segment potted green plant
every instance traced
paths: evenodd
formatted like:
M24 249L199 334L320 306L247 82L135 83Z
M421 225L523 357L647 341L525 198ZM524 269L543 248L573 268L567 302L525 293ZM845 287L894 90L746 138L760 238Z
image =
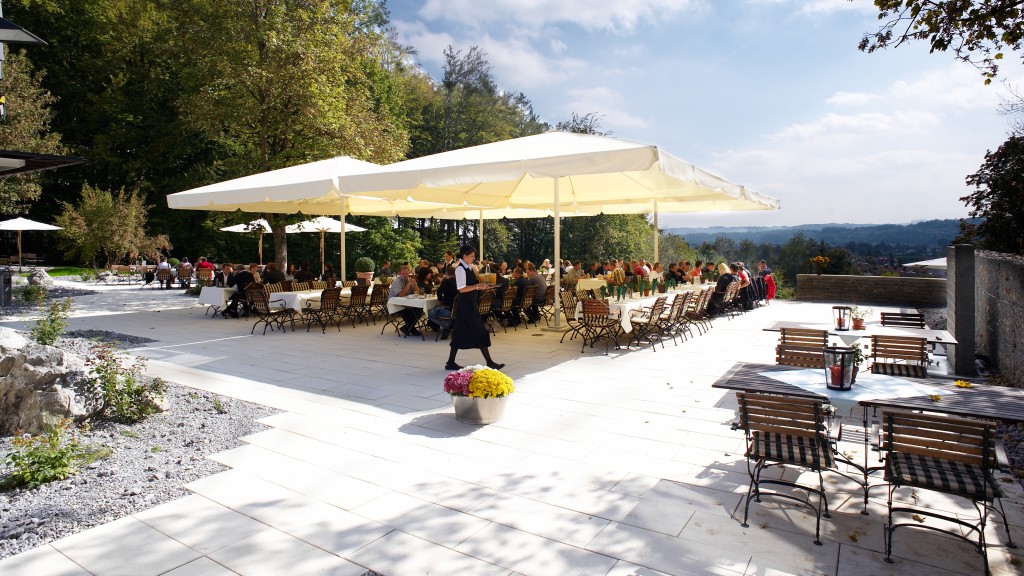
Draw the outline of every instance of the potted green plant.
M853 367L851 381L851 386L855 381L859 368L865 361L865 348L862 348L861 343L856 343L851 346L851 348L854 352Z
M443 388L452 398L457 420L464 423L475 424L490 424L499 420L503 417L508 397L515 391L512 379L500 371L480 365L466 367L448 374L443 382Z
M865 319L873 313L873 309L854 306L851 308L852 328L855 330L863 330Z
M361 284L368 284L372 282L375 266L375 262L369 257L359 257L355 262L356 276L357 281Z

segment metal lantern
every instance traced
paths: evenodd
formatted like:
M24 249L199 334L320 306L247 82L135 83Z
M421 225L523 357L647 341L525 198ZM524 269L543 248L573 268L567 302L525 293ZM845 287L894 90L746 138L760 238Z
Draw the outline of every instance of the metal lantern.
M834 390L850 390L853 382L853 372L855 365L855 352L852 348L840 347L825 347L823 351L825 379L827 388Z
M837 331L845 331L850 329L851 325L851 320L852 308L848 306L833 306L832 310L833 312L833 325Z

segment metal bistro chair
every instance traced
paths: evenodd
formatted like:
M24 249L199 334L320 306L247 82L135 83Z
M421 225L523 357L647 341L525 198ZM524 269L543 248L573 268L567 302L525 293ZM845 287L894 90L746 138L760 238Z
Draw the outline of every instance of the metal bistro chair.
M617 337L617 333L619 325L619 319L611 316L609 303L603 299L588 299L583 301L582 307L581 334L583 342L581 349L581 354L589 344L592 349L597 340L605 339L605 355L608 355L608 340L614 341L616 350L621 349Z
M214 270L207 268L202 268L197 271L197 281L201 286L208 287L214 285Z
M171 279L171 270L164 268L166 269L157 269L155 273L156 282L156 286L161 289L167 286Z
M985 531L988 513L991 509L1001 514L1010 547L1015 547L1001 501L1003 493L991 472L997 465L995 423L941 415L893 411L882 414L883 448L886 454L885 479L889 484L888 519L885 529L885 561L892 563L893 536L896 529L906 527L942 532L972 544L984 560L986 575L990 574ZM944 515L925 505L911 505L893 501L894 492L903 487L929 490L969 500L978 512L977 522L967 521L962 514ZM960 529L946 529L926 524L918 520L923 515L956 524ZM896 522L896 514L911 514L907 522Z
M570 291L561 291L560 296L562 315L569 329L564 332L560 342L564 342L565 337L569 336L571 340L578 336L582 335L584 328L581 322L577 318L577 314L576 310L578 301L574 292Z
M554 284L547 286L545 293L545 299L543 304L539 305L538 309L541 317L544 318L546 325L550 326L550 320L554 318L555 310L555 301L556 287Z
M505 291L502 301L501 307L496 311L501 317L507 320L506 322L498 322L503 328L503 332L507 333L507 325L511 323L515 331L517 331L516 323L507 322L512 319L514 314L513 305L516 294L514 287L508 287Z
M326 325L334 323L340 332L340 319L338 312L340 301L341 288L328 288L323 290L319 299L319 306L315 308L312 305L312 301L307 301L306 306L302 312L303 318L307 324L307 332L309 332L311 325L315 322L319 324L322 329L322 333L326 334Z
M751 500L759 502L766 496L793 500L811 507L816 513L815 544L821 545L820 536L821 517L830 518L822 471L836 468L833 447L828 437L827 414L823 401L782 395L736 392L740 416L739 426L745 433L747 446L746 453L748 472L750 478L742 526L747 528ZM777 465L799 467L811 470L818 475L817 487L772 477L768 478L761 476L767 468ZM806 491L806 498L786 493L761 491L762 485L786 486ZM812 500L811 495L818 495L817 507Z
M347 304L339 307L339 320L343 319L351 321L353 328L355 328L357 321L361 321L369 325L369 309L367 305L367 294L370 287L367 283L351 287L351 296Z
M699 292L697 297L691 300L691 304L684 314L686 321L688 325L696 326L699 334L704 334L712 327L710 315L707 312L707 308L714 291L713 286Z
M534 290L528 285L524 292L521 304L518 310L518 313L524 327L527 331L530 320L526 313L527 310L532 307L534 299ZM534 326L537 326L536 322Z
M388 315L387 306L387 302L389 295L389 291L382 284L375 286L370 294L370 298L368 306L369 316L375 326L378 318L383 318Z
M778 344L776 348L776 364L799 367L821 369L824 361L823 350L828 344L828 330L793 328L782 328Z
M495 290L485 290L483 293L479 295L477 309L485 328L490 331L492 335L497 335L496 334L491 321L493 317L492 305L495 297Z
M638 349L644 340L650 343L653 351L656 351L656 342L661 341L663 349L661 317L664 311L667 297L662 296L657 298L651 307L630 311L630 322L633 328L627 347L629 347L635 339Z
M250 304L250 309L257 317L250 334L254 333L256 325L264 324L263 334L265 335L268 326L273 331L275 325L285 331L284 322L291 322L294 330L294 311L288 308L270 306L276 302L283 302L283 300L270 300L270 296L263 285L253 283L246 287L246 296Z

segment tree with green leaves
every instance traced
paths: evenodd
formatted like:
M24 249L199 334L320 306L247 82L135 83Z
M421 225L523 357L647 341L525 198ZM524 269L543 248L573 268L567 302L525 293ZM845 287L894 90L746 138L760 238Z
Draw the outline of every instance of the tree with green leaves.
M149 208L137 192L126 193L123 188L115 195L108 191L85 185L82 189L79 202L75 205L62 203L63 211L57 218L57 225L63 228L57 233L68 257L95 268L120 263L125 260L132 262L141 257L156 261L161 252L171 247L166 235L147 236L145 231Z
M961 219L961 234L956 241L973 242L984 249L1024 255L1024 136L1014 135L1009 138L994 152L986 152L985 161L977 172L967 177L966 182L974 191L960 199L971 208L970 218L984 218L978 225Z
M58 133L51 131L52 107L56 100L41 84L44 76L43 72L35 70L23 51L10 51L4 61L4 77L0 81L0 94L6 97L6 117L0 124L0 148L44 154L60 154L65 151ZM0 213L15 214L26 212L28 206L40 196L41 188L37 175L17 175L0 179Z
M973 64L980 69L988 85L997 74L999 61L1003 59L1005 50L1020 51L1024 44L1024 4L1018 0L874 0L879 12L878 19L884 22L877 31L864 34L858 48L869 53L892 46L896 47L911 41L926 41L933 52L952 51L957 59Z
M388 74L376 56L388 39L383 29L387 14L380 2L340 0L235 0L220 2L190 0L169 4L178 26L175 47L180 62L187 64L185 96L181 99L184 121L226 150L223 175L239 175L260 172L343 154L384 164L402 158L408 145L408 137L389 100ZM284 215L269 215L275 244L275 260L283 265L288 259Z

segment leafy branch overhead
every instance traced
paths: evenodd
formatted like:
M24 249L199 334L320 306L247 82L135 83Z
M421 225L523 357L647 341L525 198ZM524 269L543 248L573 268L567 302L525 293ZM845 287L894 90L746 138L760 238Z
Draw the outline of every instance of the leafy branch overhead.
M876 32L866 33L859 43L859 49L869 53L892 46L897 47L909 41L926 41L932 52L952 51L958 59L976 66L982 72L987 85L998 74L1000 60L1004 59L1004 50L1020 51L1024 42L1024 2L1017 0L943 0L939 1L919 0L875 0L874 4L879 10L878 20L885 21Z

